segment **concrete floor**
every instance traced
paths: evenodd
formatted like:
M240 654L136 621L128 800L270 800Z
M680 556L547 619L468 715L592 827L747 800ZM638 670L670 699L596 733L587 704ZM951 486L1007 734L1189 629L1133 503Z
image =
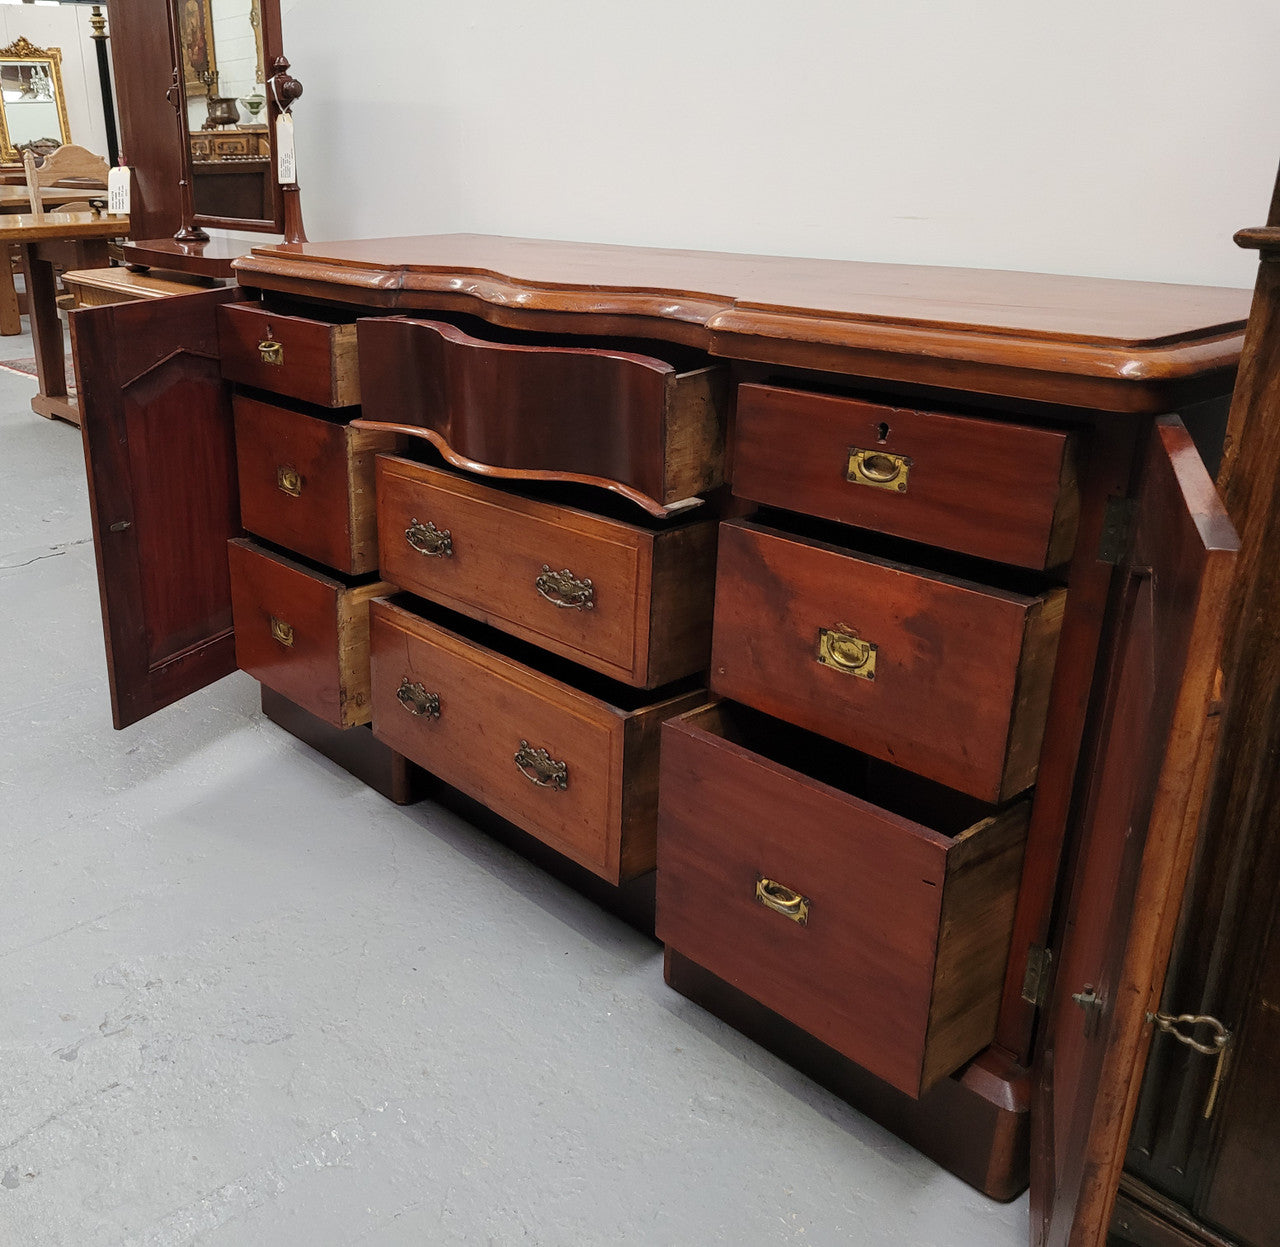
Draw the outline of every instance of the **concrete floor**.
M0 1243L3 1247L435 1245L462 1244L828 1244L1011 1247L1027 1242L1028 1206L991 1203L662 984L660 947L454 815L430 804L398 809L260 717L254 682L238 674L126 731L112 731L79 433L29 412L35 382L0 370L0 934ZM0 359L31 355L30 339L0 339Z

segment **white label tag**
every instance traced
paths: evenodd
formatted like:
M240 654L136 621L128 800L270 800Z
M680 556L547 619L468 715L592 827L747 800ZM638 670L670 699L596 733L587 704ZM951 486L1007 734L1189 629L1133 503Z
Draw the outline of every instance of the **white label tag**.
M280 185L293 185L296 181L296 162L294 140L293 117L288 113L281 113L277 120L276 146L277 150L277 175Z
M131 170L127 167L119 166L109 170L107 182L108 190L108 211L112 214L129 214L131 194Z

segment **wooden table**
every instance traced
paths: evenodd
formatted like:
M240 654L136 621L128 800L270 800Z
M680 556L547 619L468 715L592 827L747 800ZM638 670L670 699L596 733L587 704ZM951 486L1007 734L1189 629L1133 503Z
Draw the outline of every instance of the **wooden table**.
M22 332L19 302L11 267L0 262L0 336L15 336ZM97 197L106 197L104 189L80 186L51 186L39 189L42 206L46 209L55 209L65 204ZM0 185L0 214L9 215L17 213L25 214L29 212L31 203L30 192L25 184L15 185Z
M127 216L101 216L91 213L48 213L41 221L26 213L0 217L0 245L15 243L21 245L34 351L40 391L32 401L33 410L48 418L58 417L79 426L79 410L67 390L62 332L56 301L55 264L65 268L101 267L107 265L107 240L127 235L130 223Z

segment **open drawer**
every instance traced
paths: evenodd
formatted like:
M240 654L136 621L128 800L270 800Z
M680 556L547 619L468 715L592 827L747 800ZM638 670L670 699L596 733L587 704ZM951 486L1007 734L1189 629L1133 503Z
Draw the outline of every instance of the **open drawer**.
M1000 811L728 701L693 710L664 724L659 787L657 934L669 947L725 980L898 1089L915 1097L975 1055L993 1038L1009 944L1030 803L1026 800Z

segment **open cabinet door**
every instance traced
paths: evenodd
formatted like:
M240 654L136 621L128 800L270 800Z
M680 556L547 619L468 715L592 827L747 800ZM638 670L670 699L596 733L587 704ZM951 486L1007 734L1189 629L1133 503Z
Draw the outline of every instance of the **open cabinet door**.
M233 671L235 664L226 540L240 531L230 391L219 370L217 307L244 297L238 288L226 288L146 302L127 303L73 311L71 321L114 722L120 729Z
M1146 1014L1156 1012L1217 735L1217 689L1223 621L1237 546L1236 535L1190 438L1175 416L1156 421L1138 495L1114 649L1110 655L1066 906L1056 922L1053 992L1035 1056L1032 1119L1032 1240L1040 1247L1103 1247L1151 1032Z

